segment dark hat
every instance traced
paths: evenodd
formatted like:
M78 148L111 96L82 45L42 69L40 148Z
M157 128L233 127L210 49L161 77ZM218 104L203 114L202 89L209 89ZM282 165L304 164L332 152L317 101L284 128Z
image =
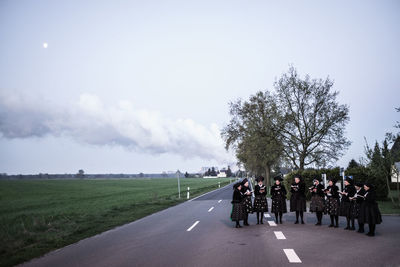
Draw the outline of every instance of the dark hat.
M346 181L350 183L350 184L354 184L352 183L354 182L352 178L348 177L346 177L345 180Z
M241 187L241 184L242 183L238 182L233 185L233 189L237 189L240 185Z
M279 176L275 176L274 178L275 182L276 180L280 181L284 181L283 180L281 176L280 174Z
M248 183L248 179L246 178L244 178L241 183L241 185L244 185L247 181Z
M355 186L359 187L363 187L364 184L359 182L358 182L354 184L356 185Z
M328 182L331 181L335 184L337 180L333 178L329 178L328 181Z
M293 177L295 178L299 178L301 181L302 179L301 175L297 174Z
M264 177L262 176L260 176L255 179L257 182L264 181Z
M367 182L363 184L369 188L373 188L374 187L372 183L368 182Z
M318 177L315 177L313 180L314 183L316 181L321 182L322 180L322 179Z

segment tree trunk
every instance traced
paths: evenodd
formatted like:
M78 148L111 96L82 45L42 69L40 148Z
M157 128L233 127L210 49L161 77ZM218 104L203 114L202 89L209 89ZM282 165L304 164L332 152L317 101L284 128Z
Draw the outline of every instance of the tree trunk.
M265 177L266 175L265 179L266 179L265 183L266 187L266 191L269 192L270 182L270 166L268 165L266 165L265 170Z

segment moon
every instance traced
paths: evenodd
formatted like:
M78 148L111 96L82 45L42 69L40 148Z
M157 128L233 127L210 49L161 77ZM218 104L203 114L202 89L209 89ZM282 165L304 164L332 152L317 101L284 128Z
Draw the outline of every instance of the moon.
M47 48L48 47L48 43L44 42L43 44L43 48Z

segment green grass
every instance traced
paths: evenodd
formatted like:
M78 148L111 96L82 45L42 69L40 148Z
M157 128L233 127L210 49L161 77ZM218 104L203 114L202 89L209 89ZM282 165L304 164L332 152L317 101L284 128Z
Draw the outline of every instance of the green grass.
M398 195L396 190L392 190L389 192L389 196L393 196L396 205L393 205L393 204L390 198L388 196L388 199L384 201L378 201L379 208L382 214L400 214L400 207L398 199Z
M88 180L36 180L0 181L0 266L11 266L42 255L48 252L121 225L138 219L186 200L186 188L190 187L191 198L219 187L217 182L221 182L221 186L229 183L229 178L213 179L198 179L181 179L181 199L178 199L177 186L177 179Z

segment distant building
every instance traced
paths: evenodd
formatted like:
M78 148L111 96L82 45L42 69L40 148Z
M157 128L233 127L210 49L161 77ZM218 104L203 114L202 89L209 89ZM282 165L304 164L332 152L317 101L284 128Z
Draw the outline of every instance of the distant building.
M217 175L218 178L226 178L227 177L226 170L225 171L224 169L220 171Z

